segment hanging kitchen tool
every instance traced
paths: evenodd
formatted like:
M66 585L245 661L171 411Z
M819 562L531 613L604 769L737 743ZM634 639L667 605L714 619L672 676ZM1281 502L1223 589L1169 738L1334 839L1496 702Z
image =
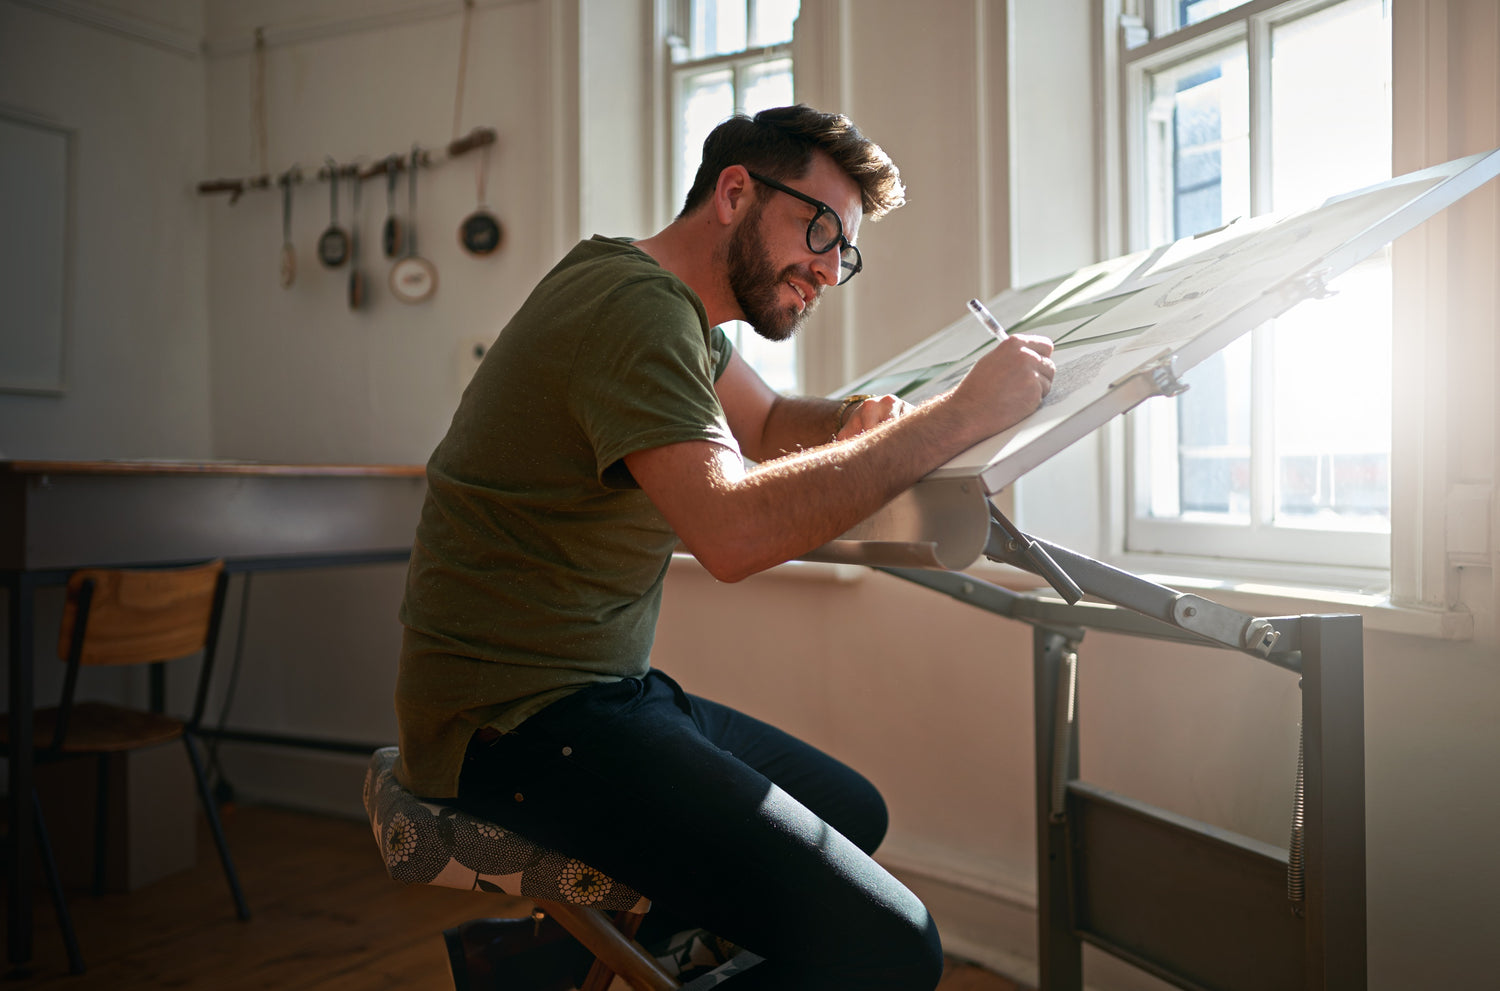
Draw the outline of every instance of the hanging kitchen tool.
M503 240L503 228L500 222L487 208L485 193L486 188L490 145L486 144L481 151L477 182L479 204L476 210L465 218L459 228L459 241L464 249L475 255L482 256L489 255L499 248Z
M385 165L387 185L387 216L382 228L382 245L385 258L396 258L402 253L404 232L402 223L396 212L395 202L401 167L401 157L396 155L391 155L386 160Z
M296 255L292 240L291 229L293 169L281 175L277 181L282 187L283 239L280 254L279 282L282 288L289 288L295 283L296 269Z
M417 172L421 155L420 150L414 146L411 154L408 181L408 201L407 228L405 240L405 254L391 269L389 279L390 288L395 297L404 303L419 303L431 297L437 287L437 273L435 267L427 260L418 256L416 246L416 202Z
M360 240L359 235L361 192L362 180L356 167L353 174L352 207L349 236L349 258L350 268L347 291L348 305L351 310L358 310L363 306L365 295L365 279L359 263Z
M318 254L321 261L327 268L338 268L348 259L349 245L348 233L338 225L338 186L339 166L333 159L328 158L328 175L331 193L331 214L330 225L322 234L318 243Z
M500 223L485 205L485 185L488 168L489 143L483 146L477 178L479 207L461 222L457 238L464 249L475 255L488 255L498 248L504 236ZM450 149L462 143L459 136L467 71L467 60L474 0L464 0L464 4L456 85L453 125L453 142Z

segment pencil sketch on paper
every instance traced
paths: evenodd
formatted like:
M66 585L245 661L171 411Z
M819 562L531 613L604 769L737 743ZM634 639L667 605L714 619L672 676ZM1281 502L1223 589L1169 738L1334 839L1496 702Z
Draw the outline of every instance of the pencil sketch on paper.
M1500 150L1471 156L1330 199L1312 210L1236 220L1216 230L1100 263L982 301L1010 334L1042 334L1054 341L1058 373L1051 392L1038 411L1018 425L962 454L939 472L980 473L990 493L1150 395L1161 374L1180 375L1258 324L1283 313L1303 298L1320 294L1329 280L1500 173ZM988 333L958 304L953 322L836 393L891 393L916 403L955 386L978 358L995 346Z

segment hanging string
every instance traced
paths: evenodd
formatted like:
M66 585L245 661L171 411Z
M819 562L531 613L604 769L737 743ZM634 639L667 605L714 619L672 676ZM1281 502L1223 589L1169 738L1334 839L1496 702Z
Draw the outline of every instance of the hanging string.
M477 193L480 206L486 205L487 176L490 150L490 145L486 144L482 149L477 168Z
M268 149L266 96L265 91L266 48L263 28L257 28L255 32L255 51L253 63L252 102L252 144L254 144L260 175L268 175Z
M228 193L232 204L246 191L270 189L282 184L301 183L304 174L326 179L329 170L293 165L280 176L272 177L269 171L268 107L267 94L267 45L263 28L257 27L254 34L254 51L251 66L251 150L260 171L251 177L211 179L200 182L197 188L200 194ZM494 129L476 126L468 135L460 135L474 0L464 0L452 139L443 151L429 151L413 146L414 155L409 165L398 155L379 160L368 168L359 169L352 167L345 173L361 180L384 174L391 168L391 159L401 162L400 168L429 167L482 147L487 152L478 166L481 201L488 167L488 146L497 141Z
M465 0L462 19L460 51L459 55L452 136L456 141L460 136L462 109L466 79L466 74L472 11L474 5L473 0Z

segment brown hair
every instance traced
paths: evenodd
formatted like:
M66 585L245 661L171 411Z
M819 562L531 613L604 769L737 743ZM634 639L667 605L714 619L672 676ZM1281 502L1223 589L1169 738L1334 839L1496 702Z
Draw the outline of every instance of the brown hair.
M724 168L738 164L778 181L799 178L809 170L815 151L825 152L861 189L864 217L873 221L905 203L905 189L896 166L879 146L865 138L849 118L841 114L822 113L802 104L765 110L752 117L738 113L716 126L704 142L702 161L678 217L689 214L709 200Z

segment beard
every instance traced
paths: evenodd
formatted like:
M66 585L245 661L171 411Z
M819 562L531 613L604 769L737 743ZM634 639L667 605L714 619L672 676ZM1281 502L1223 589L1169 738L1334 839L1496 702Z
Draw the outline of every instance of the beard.
M780 290L790 275L799 274L813 287L820 285L810 272L791 264L776 271L765 247L761 231L761 204L757 203L731 237L726 257L729 286L742 312L757 334L770 341L785 341L796 333L815 307L821 292L808 299L800 313L794 305L779 303Z

